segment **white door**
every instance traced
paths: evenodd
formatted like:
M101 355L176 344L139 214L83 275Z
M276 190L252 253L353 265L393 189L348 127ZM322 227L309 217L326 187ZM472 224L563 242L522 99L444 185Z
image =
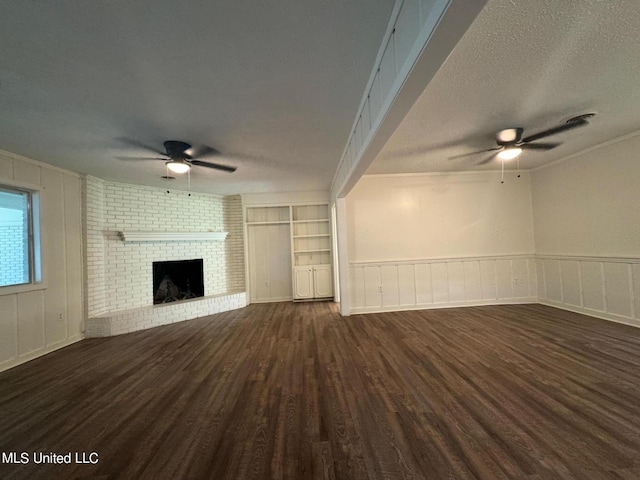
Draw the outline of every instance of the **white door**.
M294 299L302 299L313 298L314 294L313 283L313 272L312 267L303 266L303 267L294 267Z
M319 298L327 298L332 296L332 287L331 266L329 265L314 266L314 297Z

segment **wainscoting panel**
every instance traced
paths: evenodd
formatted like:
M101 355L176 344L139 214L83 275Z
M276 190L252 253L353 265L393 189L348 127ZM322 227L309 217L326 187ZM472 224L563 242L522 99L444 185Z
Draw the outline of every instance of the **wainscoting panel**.
M634 317L636 318L640 317L640 263L632 264L633 279L633 283L634 287L633 291L634 301Z
M382 294L383 306L395 306L399 305L399 281L398 268L395 266L391 266L385 265L380 268L381 276Z
M359 313L488 304L536 302L537 297L535 268L533 255L515 255L512 256L460 258L407 261L397 262L368 262L354 263L350 265L350 277L352 313Z
M497 298L497 291L496 276L495 261L489 260L483 260L479 262L480 268L482 300L494 299Z
M601 262L594 262L580 261L580 282L582 303L578 304L588 309L596 311L605 311L604 302L603 266Z
M477 261L471 261L469 262L464 262L463 267L465 300L470 301L478 301L482 299L482 283L480 271L480 263Z
M604 263L605 294L607 311L614 314L630 318L632 309L631 302L631 294L632 282L630 265L619 263Z
M560 271L560 262L556 259L550 259L544 262L544 268L545 290L548 299L559 302L562 302L562 289Z
M545 304L602 318L640 327L640 258L586 257L552 256L538 255L536 262L540 284L538 290L539 302Z
M414 269L415 279L416 305L428 305L433 303L433 291L432 284L431 265L427 263L410 265L408 265Z
M364 268L364 297L365 301L364 306L373 306L382 305L381 284L381 275L379 266L370 266Z
M510 260L497 260L494 265L496 270L496 278L498 299L508 299L513 297L513 285L515 281L515 278L512 273L512 265Z
M465 285L464 268L462 262L451 262L446 264L449 283L449 301L456 302L460 302L465 300Z
M573 261L561 261L560 266L562 277L562 295L564 302L575 306L579 306L582 304L581 295L580 263L572 260Z
M413 265L398 265L397 269L398 273L399 303L401 306L414 305L416 304L417 287L416 282L416 273Z
M432 277L433 303L438 304L447 304L450 302L449 295L449 285L447 263L434 263L431 267Z

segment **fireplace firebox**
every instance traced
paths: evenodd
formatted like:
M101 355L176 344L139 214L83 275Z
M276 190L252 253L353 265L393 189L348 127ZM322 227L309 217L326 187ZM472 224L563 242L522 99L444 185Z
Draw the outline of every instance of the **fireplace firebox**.
M159 304L166 303L204 296L203 267L203 259L194 259L192 260L168 261L153 262L153 304Z

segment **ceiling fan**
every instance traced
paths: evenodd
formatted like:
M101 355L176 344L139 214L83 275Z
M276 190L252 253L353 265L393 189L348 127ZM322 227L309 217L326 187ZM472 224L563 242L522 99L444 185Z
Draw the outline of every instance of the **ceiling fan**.
M496 156L503 161L513 159L519 156L523 151L527 150L548 151L558 146L562 143L541 142L533 143L538 140L580 127L585 126L589 124L588 119L593 117L596 113L588 113L575 116L570 118L560 125L549 129L523 138L524 129L519 127L503 129L498 132L495 137L497 146L489 149L458 155L449 159L455 159L487 152L493 152L490 156L477 164L483 165L488 163L496 157Z
M163 144L165 152L158 151L134 140L123 138L126 143L152 151L162 157L116 157L122 160L159 160L164 161L167 167L171 172L179 174L189 172L193 166L204 167L229 172L234 172L236 167L229 166L200 160L196 157L202 157L215 155L219 155L219 152L211 147L204 146L199 148L194 148L190 144L180 141L173 140L165 141Z

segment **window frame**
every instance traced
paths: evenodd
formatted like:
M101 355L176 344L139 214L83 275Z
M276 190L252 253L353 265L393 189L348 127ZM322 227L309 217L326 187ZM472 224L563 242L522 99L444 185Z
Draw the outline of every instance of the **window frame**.
M4 178L0 178L0 188L10 192L23 193L28 194L27 208L28 226L28 231L27 236L28 240L29 272L29 282L25 283L0 286L0 296L36 290L42 290L46 289L46 284L44 276L43 259L43 250L41 240L42 236L41 227L42 222L41 213L41 207L43 192L43 188L35 185L12 181Z

